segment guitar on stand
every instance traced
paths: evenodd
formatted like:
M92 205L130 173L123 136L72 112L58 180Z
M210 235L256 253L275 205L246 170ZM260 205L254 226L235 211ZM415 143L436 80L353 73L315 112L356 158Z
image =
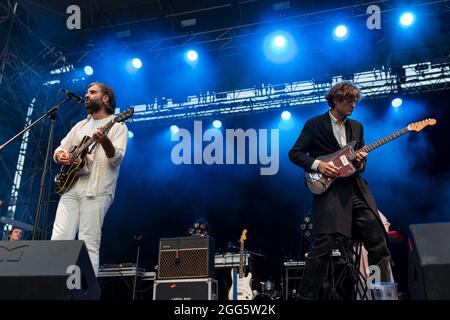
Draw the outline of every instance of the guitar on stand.
M78 179L77 173L82 169L85 164L87 155L92 152L97 144L93 138L89 136L84 136L82 140L78 146L74 146L70 153L70 164L66 166L62 166L61 170L55 178L56 192L61 195L70 189L71 187ZM112 126L116 123L122 122L132 117L135 108L131 107L126 110L104 125L101 129L105 134L110 130Z
M239 272L238 274L234 268L231 272L232 281L232 285L229 291L228 298L230 300L254 300L254 295L251 287L252 275L250 271L247 275L248 276L244 276L244 263L245 259L244 248L244 244L246 237L247 230L245 228L241 234L240 241L240 255Z

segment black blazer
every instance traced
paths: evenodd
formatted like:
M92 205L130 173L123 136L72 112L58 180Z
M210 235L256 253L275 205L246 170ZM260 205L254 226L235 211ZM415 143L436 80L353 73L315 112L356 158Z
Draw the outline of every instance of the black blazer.
M378 211L374 197L370 191L367 183L360 175L361 171L350 177L336 180L326 192L322 194L313 196L313 230L314 234L325 233L340 233L348 237L352 237L352 197L357 187L361 192L364 198L378 220L382 224ZM329 111L324 114L317 116L307 121L304 126L299 137L292 148L289 152L289 159L295 164L307 171L309 171L316 157L339 151L340 147L333 133ZM357 120L347 119L345 125L347 142L356 141L355 150L364 146L364 137L363 126ZM361 168L365 168L365 164Z

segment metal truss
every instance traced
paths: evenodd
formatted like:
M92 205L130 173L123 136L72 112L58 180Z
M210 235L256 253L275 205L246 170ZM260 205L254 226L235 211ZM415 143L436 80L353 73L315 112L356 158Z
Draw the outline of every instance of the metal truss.
M235 115L267 111L281 108L286 109L309 106L324 102L324 96L327 90L335 83L341 81L350 81L359 86L363 94L363 98L368 100L386 97L393 94L400 94L409 95L441 90L446 90L450 88L450 69L449 62L433 65L429 62L421 63L403 66L401 74L393 73L390 68L375 69L365 72L356 73L350 77L337 75L324 82L318 82L313 80L278 84L263 84L259 87L218 93L209 92L195 96L189 96L185 102L176 102L171 99L160 99L150 104L135 105L135 113L131 121L135 123L156 122L171 120L197 118L224 115Z
M35 115L41 113L49 101L48 90L43 90L43 75L51 69L61 64L60 59L61 55L55 52L53 47L33 31L33 27L30 23L18 2L9 0L0 2L0 48L1 52L0 61L0 128L0 140L2 144L31 122ZM4 207L2 211L7 217L31 222L33 213L29 212L30 205L36 200L32 189L34 182L39 175L44 157L42 150L46 140L47 127L43 125L25 133L22 137L0 150L0 173L2 180L0 187L0 194L7 198L3 198ZM31 55L25 51L31 44L40 49Z
M197 46L209 51L217 51L220 55L235 54L254 44L272 25L283 24L288 24L292 30L300 30L321 25L329 22L334 17L344 16L349 20L359 20L364 26L368 17L367 8L371 5L376 5L382 7L383 22L385 23L397 18L395 14L398 10L398 6L390 0L379 0L377 1L365 1L329 9L306 12L301 12L293 10L287 10L282 14L265 19L241 19L242 23L235 25L213 28L208 27L180 30L173 29L172 36L165 36L148 39L140 39L124 38L122 43L108 46L96 46L81 50L75 49L66 51L66 56L77 62L81 62L87 58L91 59L100 59L109 53L119 50L138 50L143 53L153 53L147 58L157 60L169 50L182 47ZM180 26L180 20L187 17L193 17L220 12L231 7L231 2L227 4L158 16L152 16L147 19L131 20L124 23L111 23L103 25L101 29L113 29L122 28L128 32L135 27L142 27L149 23L159 23ZM438 0L436 1L427 1L413 2L408 5L409 9L419 8L424 11L423 16L434 14L438 12L450 12L450 0ZM257 0L236 1L240 16L245 16L246 11L251 11L250 7ZM97 2L93 1L90 7L90 17L102 11L102 21L110 21L105 10L101 11ZM76 33L80 35L93 30L89 27ZM167 1L149 1L154 3L158 2L160 9ZM161 15L165 10L161 9Z

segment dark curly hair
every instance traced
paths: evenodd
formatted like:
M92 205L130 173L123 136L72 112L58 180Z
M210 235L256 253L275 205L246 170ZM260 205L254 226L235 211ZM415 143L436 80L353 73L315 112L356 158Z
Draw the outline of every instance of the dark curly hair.
M107 105L105 107L106 111L110 114L113 114L116 106L116 101L115 94L112 88L109 86L103 83L98 82L94 82L90 84L89 83L88 88L89 88L95 85L99 86L103 94L108 96L109 97L109 101Z
M347 100L354 100L359 101L361 97L361 93L360 89L353 84L348 82L341 82L334 85L328 92L325 97L330 108L335 108L334 100L340 101Z

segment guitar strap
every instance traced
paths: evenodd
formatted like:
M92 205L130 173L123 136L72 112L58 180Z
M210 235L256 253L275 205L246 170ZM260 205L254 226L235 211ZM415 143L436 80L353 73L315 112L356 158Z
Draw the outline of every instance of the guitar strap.
M351 122L349 118L347 121L347 122L349 126L349 132L350 134L348 138L347 136L347 143L348 143L354 140L355 139L354 134L354 130L352 120Z
M356 141L355 150L362 148L364 146L361 146L361 141L355 136L356 130L355 130L353 121L348 121L350 129L350 139L348 139L349 143L351 141Z

